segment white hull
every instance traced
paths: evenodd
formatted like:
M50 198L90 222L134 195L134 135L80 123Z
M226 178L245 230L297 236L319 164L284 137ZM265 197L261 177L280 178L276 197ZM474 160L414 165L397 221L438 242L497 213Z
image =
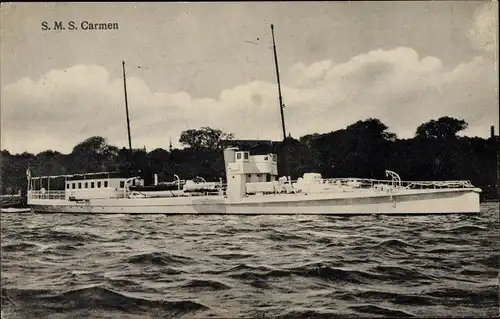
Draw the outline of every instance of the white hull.
M35 212L58 213L111 214L233 214L313 214L317 215L376 214L428 214L461 213L479 213L480 209L479 198L480 189L472 188L458 188L454 189L402 190L392 194L370 190L366 191L307 194L254 195L231 202L223 196L206 196L155 198L92 199L87 201L76 202L66 200L30 199L28 203Z

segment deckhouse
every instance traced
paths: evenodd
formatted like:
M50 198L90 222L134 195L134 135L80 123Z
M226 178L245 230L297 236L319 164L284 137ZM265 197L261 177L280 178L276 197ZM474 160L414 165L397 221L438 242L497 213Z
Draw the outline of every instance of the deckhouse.
M228 197L233 200L241 199L246 194L257 193L274 192L274 183L277 179L278 175L277 162L277 154L255 155L251 156L248 151L238 151L238 148L226 148L224 151L224 159L226 167L227 181L227 188L226 192Z
M125 195L125 188L132 185L143 185L144 181L137 177L132 177L120 172L109 172L51 176L31 177L29 170L27 171L28 183L28 197L35 199L63 199L73 201L95 199L118 198L123 198Z

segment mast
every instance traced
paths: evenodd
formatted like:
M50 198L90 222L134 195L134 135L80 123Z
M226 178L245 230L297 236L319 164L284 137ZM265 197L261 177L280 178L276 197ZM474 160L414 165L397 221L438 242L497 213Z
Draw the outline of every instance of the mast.
M271 28L273 44L274 59L275 63L276 71L277 83L278 89L279 103L281 118L283 134L282 157L284 160L284 171L286 177L290 175L288 164L287 158L288 160L288 152L286 136L286 132L284 116L284 110L283 112L284 107L281 90L281 86L279 72L279 68L276 49L274 34L274 26L272 23L270 26Z
M127 129L128 135L129 149L131 155L132 153L131 137L130 128L129 113L128 108L127 89L126 84L125 65L125 61L122 61L123 76L124 86L125 105L126 109L126 113Z
M276 71L277 81L279 99L281 118L282 122L283 138L285 141L286 137L286 133L284 117L284 113L283 111L284 107L282 99L281 87L280 83L279 68L276 50L274 34L274 26L275 25L271 24L272 37L273 43L273 48Z

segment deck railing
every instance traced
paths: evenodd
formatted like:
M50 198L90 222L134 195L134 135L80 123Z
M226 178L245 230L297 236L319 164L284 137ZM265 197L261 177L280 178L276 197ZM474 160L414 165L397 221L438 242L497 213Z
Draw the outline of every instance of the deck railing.
M65 198L66 192L63 190L50 190L46 191L36 190L30 190L28 193L28 198L31 199L43 199L60 200L64 200Z
M474 187L469 180L433 181L410 181L388 180L367 179L347 178L333 178L331 179L321 179L309 181L291 181L292 185L297 185L296 183L299 182L298 185L323 184L337 186L355 188L364 188L385 189L392 188L415 189L431 189L454 188L470 188Z
M474 186L468 181L464 180L438 181L400 181L388 180L366 179L344 178L336 178L332 179L323 179L324 183L336 185L347 186L358 188L377 188L377 186L388 186L400 188L413 189L426 189L431 188L435 189L442 188L469 188Z
M422 189L439 189L462 188L473 188L474 186L468 180L432 181L402 181L398 178L394 178L390 180L364 179L360 178L337 178L327 179L317 178L310 180L298 179L300 180L293 180L282 177L279 180L271 182L272 186L260 185L269 183L247 183L248 187L249 193L273 193L322 192L345 192L361 190L392 193L399 190Z

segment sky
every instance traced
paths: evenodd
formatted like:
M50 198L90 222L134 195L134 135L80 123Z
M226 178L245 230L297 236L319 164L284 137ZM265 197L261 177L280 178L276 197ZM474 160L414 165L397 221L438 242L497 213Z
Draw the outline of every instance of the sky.
M122 68L125 61L132 144L133 148L168 148L170 140L176 148L181 131L207 126L234 134L236 138L281 140L282 134L270 24L274 24L287 132L296 138L310 133L323 133L341 129L359 120L378 118L401 138L412 138L419 124L444 116L463 119L470 125L461 135L489 137L491 125L499 126L498 51L498 3L489 1L432 1L388 2L287 2L181 3L1 3L1 96L1 149L14 153L36 153L49 149L68 154L76 144L91 136L104 136L110 145L128 146ZM82 30L82 21L94 23L118 23L118 30ZM44 20L49 27L59 20L66 26L66 30L42 30ZM68 30L68 21L74 21L78 30Z

